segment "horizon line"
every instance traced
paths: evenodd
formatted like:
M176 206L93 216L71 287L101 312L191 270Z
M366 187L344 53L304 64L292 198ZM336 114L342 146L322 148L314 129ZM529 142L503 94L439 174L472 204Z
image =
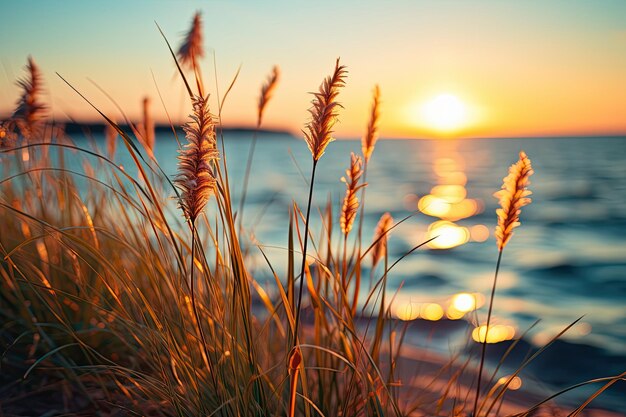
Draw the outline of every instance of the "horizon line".
M557 133L552 132L543 134L538 133L514 135L516 134L473 136L438 136L434 135L430 136L381 135L380 140L432 140L443 141L466 140L489 139L526 139L587 138L626 138L626 131L620 132L607 132ZM301 136L290 128L273 126L257 128L253 125L249 124L233 124L231 125L222 125L221 128L225 131L233 131L269 133L288 135L296 139ZM106 121L79 121L73 120L61 121L57 119L50 119L46 123L57 124L63 124L66 128L70 125L70 130L76 131L83 127L91 128L98 127L104 128ZM339 134L333 138L339 140L360 140L360 135ZM166 130L171 131L173 126L168 123L155 123L155 130ZM121 127L125 127L130 128L131 124L125 122L117 124ZM177 129L182 129L182 124L173 127ZM9 120L9 118L0 118L0 120Z

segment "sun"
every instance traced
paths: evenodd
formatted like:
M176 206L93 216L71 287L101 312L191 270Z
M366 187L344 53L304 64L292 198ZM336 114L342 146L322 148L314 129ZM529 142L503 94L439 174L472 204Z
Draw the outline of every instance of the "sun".
M423 122L428 128L442 132L452 132L458 130L466 125L468 120L467 109L464 103L455 95L447 93L443 93L438 95L425 103L421 108L421 118Z

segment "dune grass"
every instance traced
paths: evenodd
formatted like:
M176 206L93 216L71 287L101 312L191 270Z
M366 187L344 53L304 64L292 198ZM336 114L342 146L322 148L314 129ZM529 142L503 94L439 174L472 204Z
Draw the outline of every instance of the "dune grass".
M176 62L190 98L188 123L184 126L187 143L180 151L179 174L173 181L163 173L152 151L155 141L132 137L107 116L107 150L76 146L59 128L47 123L47 107L39 101L43 77L30 58L26 77L19 82L24 92L13 115L0 126L2 180L0 184L0 301L2 354L0 380L0 414L19 415L286 416L318 416L499 415L505 393L516 375L502 382L482 381L484 348L477 379L473 358L455 358L441 365L451 376L433 399L425 399L403 380L413 371L406 368L402 348L406 325L391 318L392 295L386 292L386 277L403 258L428 242L422 242L398 260L389 259L386 243L397 224L387 212L381 219L371 244L362 235L367 163L375 153L381 91L376 87L361 156L351 155L345 180L347 188L340 214L329 204L319 210L322 228L318 233L309 227L312 208L316 206L314 190L316 166L332 139L332 128L340 113L340 91L348 76L339 61L312 98L311 118L303 132L312 157L307 208L292 204L284 225L288 242L284 252L287 272L280 276L260 246L251 247L240 217L243 210L231 195L226 157L218 145L221 123L209 107L198 61L202 54L201 19L197 14ZM500 255L518 221L519 210L526 202L526 185L513 170L500 195L499 234ZM275 279L276 296L256 281L245 254L258 250ZM257 128L278 80L276 69L261 90ZM357 296L365 273L373 283L365 308L359 309ZM116 140L120 140L135 166L122 168L115 161ZM623 375L591 381L605 384L598 393ZM459 395L463 379L476 388ZM70 168L68 158L82 161L82 169ZM246 187L254 152L251 148L245 177ZM193 83L188 82L184 70L193 72ZM444 377L423 375L435 383ZM538 410L529 405L528 416Z

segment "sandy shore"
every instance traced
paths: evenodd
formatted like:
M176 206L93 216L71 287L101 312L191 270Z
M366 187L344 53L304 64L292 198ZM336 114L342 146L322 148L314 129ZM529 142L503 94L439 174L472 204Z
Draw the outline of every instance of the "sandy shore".
M474 363L469 364L466 359L459 355L455 358L437 353L430 350L403 344L402 355L396 368L398 377L407 395L407 401L421 403L423 408L412 412L411 416L426 416L437 415L437 408L441 410L439 415L451 415L452 409L463 409L463 412L456 411L455 416L468 416L473 406L477 369ZM503 401L496 403L489 416L507 416L523 413L555 392L536 386L522 380L522 386L516 390L508 390L503 397ZM548 402L537 409L532 415L537 417L543 416L566 417L578 406L564 405L557 399ZM592 403L579 415L589 417L625 417L626 413L597 409ZM494 383L489 381L492 373L485 371L481 389L483 398ZM447 393L446 401L441 401L442 393Z

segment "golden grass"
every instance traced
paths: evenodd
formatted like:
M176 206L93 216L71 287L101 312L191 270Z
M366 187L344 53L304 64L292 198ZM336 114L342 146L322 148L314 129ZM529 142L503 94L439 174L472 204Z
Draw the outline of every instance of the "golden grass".
M257 120L256 127L249 150L243 182L242 191L238 212L239 221L240 225L243 225L243 213L245 206L245 202L247 194L250 174L252 167L253 158L257 141L258 131L261 127L265 110L278 84L280 73L278 66L274 66L271 73L261 88L257 108Z
M531 162L524 151L520 151L518 161L510 167L508 175L504 178L503 182L502 189L493 195L499 200L500 207L497 211L498 222L495 233L497 241L498 250L502 251L512 236L514 228L520 226L519 217L521 212L521 208L531 202L531 199L527 197L533 193L526 188L530 183L529 178L533 173Z
M370 113L369 121L367 125L366 132L362 139L362 153L364 158L367 163L371 157L377 140L378 140L378 128L380 113L379 107L380 97L380 90L377 84L374 89Z
M387 247L388 235L393 224L393 218L389 212L385 212L378 221L373 240L373 248L371 253L372 261L372 268L375 268L379 261L387 255Z
M216 161L220 158L216 143L215 123L208 107L208 97L196 96L193 101L193 114L189 116L191 120L183 126L188 142L180 152L179 159L179 172L175 181L181 192L180 205L186 218L193 224L210 198L215 192L217 182L214 171Z
M21 88L22 94L13 113L12 118L16 123L21 131L23 136L28 138L36 136L39 133L37 128L42 120L46 117L48 106L40 101L39 97L43 90L43 78L39 69L32 57L28 57L26 69L27 75L17 81L17 85Z
M350 166L348 170L346 170L346 177L342 177L341 179L346 185L346 192L341 210L340 225L342 232L347 236L352 229L353 224L356 217L359 206L359 201L357 195L358 191L367 185L363 183L359 184L359 181L363 173L361 157L351 153Z
M178 59L181 65L185 68L190 69L195 71L198 61L204 57L203 39L202 32L202 20L200 12L196 12L193 19L192 24L177 52Z
M148 152L152 157L154 156L155 136L155 129L154 122L151 115L150 107L151 101L149 97L144 97L142 103L143 115L143 119L141 132L142 134L143 142Z
M344 66L339 64L339 59L337 59L333 74L325 79L321 85L318 92L313 94L312 106L309 110L312 119L307 124L303 133L314 160L318 161L324 153L327 146L332 140L333 127L336 122L340 105L336 100L339 93L339 89L345 85L345 79L347 72Z
M107 152L108 158L112 160L114 158L117 147L118 132L116 130L112 125L106 123L105 128L105 141Z
M493 195L499 199L500 208L496 210L498 221L495 232L498 255L487 315L484 338L482 342L480 362L476 385L476 392L474 400L473 415L477 417L479 412L478 404L481 393L482 376L489 333L498 275L501 263L503 250L512 236L514 228L520 225L519 216L522 207L530 203L531 199L526 197L532 193L526 188L529 184L529 178L533 173L530 160L524 151L520 151L518 162L509 167L509 173L503 180L502 189Z
M265 83L262 85L257 108L257 129L261 126L264 113L266 107L271 98L279 80L280 72L278 66L274 66L271 73L268 77Z

